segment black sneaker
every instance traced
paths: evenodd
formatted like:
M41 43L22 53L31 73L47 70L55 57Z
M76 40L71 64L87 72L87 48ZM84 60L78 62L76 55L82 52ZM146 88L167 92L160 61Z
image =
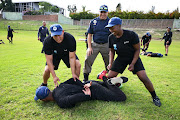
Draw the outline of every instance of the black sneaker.
M167 54L164 55L167 56Z
M156 106L160 107L161 105L160 99L159 99L157 95L154 99L153 97L153 101Z
M84 81L84 83L88 81L89 74L85 73L83 73L84 77L83 83Z
M39 86L46 86L48 85L43 83Z
M129 78L125 77L121 76L123 77L119 77L123 79L123 83L125 83L129 80L127 79Z

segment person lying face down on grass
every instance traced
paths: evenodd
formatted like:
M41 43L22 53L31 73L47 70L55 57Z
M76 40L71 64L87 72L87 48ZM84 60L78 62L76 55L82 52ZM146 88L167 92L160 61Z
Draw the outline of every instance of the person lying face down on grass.
M160 53L147 52L143 51L142 50L141 55L145 55L151 57L162 57L164 56Z
M119 102L127 100L126 99L126 95L114 84L120 83L120 84L124 83L128 81L128 78L124 77L113 79L107 79L104 75L103 80L103 82L97 81L87 81L86 83L82 83L82 82L78 80L74 81L74 79L72 78L62 83L52 91L49 90L48 87L44 86L40 86L36 91L36 96L35 94L34 100L36 101L39 99L43 101L55 101L61 109L62 108L71 108L73 107L78 103L85 101L94 100L113 101Z

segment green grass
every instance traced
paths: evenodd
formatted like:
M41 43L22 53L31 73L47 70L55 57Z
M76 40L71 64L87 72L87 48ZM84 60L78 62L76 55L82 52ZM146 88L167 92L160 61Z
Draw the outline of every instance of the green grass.
M9 44L6 38L7 33L6 29L0 29L0 37L6 44L0 44L0 90L1 88L0 97L1 95L0 104L0 120L13 119L43 119L80 120L115 120L150 119L148 120L154 119L159 120L180 119L180 88L179 90L180 82L179 83L180 73L180 36L177 32L173 31L174 36L173 37L173 41L170 47L169 56L161 58L154 58L143 56L141 57L149 77L154 85L157 94L161 100L162 106L157 108L152 102L151 96L144 86L137 77L127 70L122 75L129 77L129 82L123 85L122 89L127 96L127 100L121 103L115 102L93 101L89 101L77 104L73 109L60 109L57 104L53 102L46 103L41 101L34 102L35 89L42 83L42 77L45 64L45 56L39 52L41 52L42 44L37 39L37 31L29 31L15 30L19 32L14 34L14 44ZM83 39L85 30L67 30L67 32L73 33L77 41L77 54L80 60L82 66L81 70L83 69L86 51L85 43L77 40ZM90 79L96 80L96 75L104 69L102 57L99 55L94 63L90 77ZM71 76L71 70L66 67L62 61L59 68L56 73L62 82L70 78ZM149 51L164 53L164 47L162 42L153 39L150 44ZM153 30L155 32L151 35L160 38L165 31L159 31ZM51 90L55 89L52 77L48 80L48 85ZM147 31L135 30L141 36ZM82 71L79 79L83 79ZM0 27L4 22L0 21ZM10 21L15 23L18 21ZM35 23L28 21L32 24ZM35 27L38 29L39 26Z

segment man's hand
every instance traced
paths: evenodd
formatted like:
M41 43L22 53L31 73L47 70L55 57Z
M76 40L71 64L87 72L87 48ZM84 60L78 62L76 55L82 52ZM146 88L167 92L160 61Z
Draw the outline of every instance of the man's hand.
M134 64L130 64L128 68L129 71L133 71L134 69Z
M75 82L77 78L79 81L79 77L75 74L72 75L72 76Z
M90 81L91 82L86 84L85 83L84 88L90 88L92 84L92 81Z
M86 89L81 91L83 91L85 95L90 95L91 97L91 93L90 88L84 88Z
M168 41L165 43L168 44L170 42Z
M88 48L87 50L87 54L89 57L92 53L93 55L93 49L92 48Z
M144 44L147 46L148 44L149 43Z
M110 70L112 66L112 64L109 64L107 67L108 70Z
M60 83L60 80L57 76L53 78L54 83L55 85L55 89L58 85L58 80Z
M38 40L40 40L39 37Z

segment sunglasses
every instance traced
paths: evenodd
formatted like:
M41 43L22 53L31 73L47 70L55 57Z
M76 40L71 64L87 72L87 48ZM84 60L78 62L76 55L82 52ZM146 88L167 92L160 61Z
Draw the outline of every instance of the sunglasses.
M108 8L106 7L100 7L100 10L108 10Z

